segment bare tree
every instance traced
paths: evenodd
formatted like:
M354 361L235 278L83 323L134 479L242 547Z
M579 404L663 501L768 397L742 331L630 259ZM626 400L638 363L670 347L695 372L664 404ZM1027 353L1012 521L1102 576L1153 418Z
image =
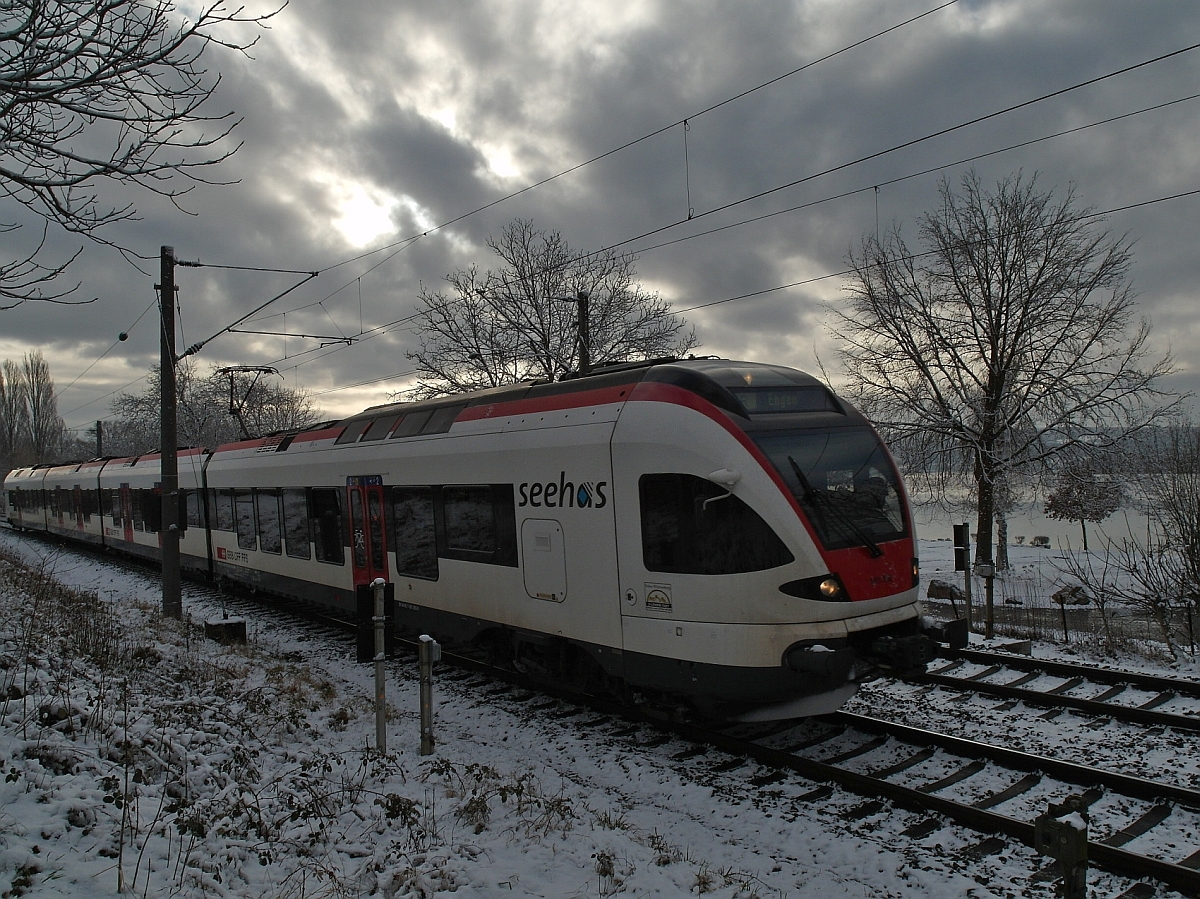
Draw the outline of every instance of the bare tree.
M202 376L185 363L180 365L177 378L179 440L181 445L213 447L242 438L241 424L229 411L229 379L214 368ZM306 392L260 381L254 384L246 373L234 373L234 393L241 403L241 413L252 435L302 428L317 422L319 414ZM160 409L159 380L156 366L151 372L145 391L139 394L119 394L110 405L115 420L106 425L106 445L109 453L133 455L158 448L160 437L158 417Z
M1181 582L1179 593L1193 603L1200 603L1200 427L1190 423L1179 421L1156 433L1139 463L1139 480L1147 496L1149 514L1157 521L1165 546L1179 554Z
M219 83L202 62L205 51L214 45L245 52L254 42L237 39L241 25L260 25L270 16L249 16L220 0L207 0L178 12L170 0L6 0L0 6L0 194L69 231L107 242L96 233L101 226L135 216L133 203L110 204L99 189L104 182L134 184L177 201L207 169L236 150L225 141L237 122L228 114L212 114L203 109ZM62 297L43 288L66 264L41 265L35 253L21 261L0 266L0 295L18 301Z
M924 252L911 253L896 226L883 243L869 235L851 261L854 274L845 308L834 311L850 388L900 453L925 471L935 494L963 481L973 486L977 513L977 561L989 559L998 486L1048 464L1060 454L1101 452L1166 415L1172 400L1158 384L1172 369L1169 357L1147 361L1149 326L1144 320L1130 331L1135 305L1128 279L1130 244L1100 228L1089 210L1077 208L1071 187L1059 200L1019 174L1003 178L992 192L972 172L963 177L958 194L943 180L938 207L922 217L918 228Z
M28 413L25 383L19 364L7 359L0 363L0 466L6 471L17 465L28 433Z
M588 253L572 250L559 232L535 230L532 222L517 220L503 228L499 237L487 242L502 264L497 271L468 268L447 276L450 292L421 290L417 321L420 349L408 355L418 368L418 385L410 394L417 399L532 379L553 380L578 368L577 307L562 300L575 298L580 290L589 290L589 353L594 365L680 355L697 346L694 333L658 294L647 293L636 280L634 256L612 252Z
M58 415L56 393L48 365L40 350L25 354L22 365L22 373L27 411L27 424L32 461L38 464L57 460L67 433L63 419Z

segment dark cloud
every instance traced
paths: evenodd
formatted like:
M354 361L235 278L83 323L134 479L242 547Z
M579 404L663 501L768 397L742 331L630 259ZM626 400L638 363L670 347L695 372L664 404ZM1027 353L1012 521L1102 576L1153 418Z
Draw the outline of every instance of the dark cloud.
M562 232L574 246L594 249L670 225L661 235L630 243L645 281L682 308L837 272L865 234L898 222L914 241L918 216L935 201L939 176L957 181L964 165L870 190L894 178L1186 95L1200 80L1200 50L716 213L716 207L1200 40L1200 10L1171 0L1129 3L1103 0L967 0L702 116L699 110L936 5L933 0L757 3L628 4L311 2L287 6L248 59L216 51L210 59L224 78L214 108L237 110L241 150L213 174L234 184L200 187L183 201L191 216L145 193L113 194L137 202L142 219L113 228L112 238L153 258L161 244L175 245L182 259L313 270L405 238L688 115L687 174L680 126L425 238L383 263L391 249L329 271L273 306L290 334L354 335L366 329L404 318L422 284L436 286L448 271L472 263L493 264L484 240L518 215ZM1062 191L1073 182L1081 205L1109 209L1200 187L1200 100L974 162L985 182L1019 169ZM150 258L140 272L112 251L91 245L71 272L100 303L67 312L30 304L5 314L0 356L44 346L60 387L75 378L151 301L158 262ZM1106 226L1137 239L1133 280L1160 349L1170 348L1186 367L1200 350L1193 295L1198 276L1192 239L1199 197L1112 214ZM836 277L692 313L704 351L810 367L834 358L832 339L821 323L843 287ZM288 380L319 392L403 372L414 335L400 326L359 343L328 346L281 336L225 336L201 356L210 362L276 364ZM181 268L180 293L186 335L205 337L296 281L292 276ZM152 314L106 359L61 398L62 409L74 409L140 374L158 355ZM648 245L862 188L855 195L656 250ZM326 409L342 411L379 401L403 380L321 394ZM102 401L68 416L75 427L106 412ZM1174 382L1178 389L1200 388L1200 373L1189 367ZM54 252L70 253L79 240L52 234ZM258 322L260 330L283 330L279 316Z

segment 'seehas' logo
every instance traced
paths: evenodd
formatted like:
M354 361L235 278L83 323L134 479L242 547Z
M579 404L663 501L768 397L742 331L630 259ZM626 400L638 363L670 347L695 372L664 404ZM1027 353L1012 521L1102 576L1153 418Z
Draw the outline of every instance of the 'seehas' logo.
M607 481L573 483L565 480L565 472L560 472L560 480L556 482L526 482L519 485L519 506L560 508L564 507L593 508L600 509L607 505L607 497L604 491L608 485Z

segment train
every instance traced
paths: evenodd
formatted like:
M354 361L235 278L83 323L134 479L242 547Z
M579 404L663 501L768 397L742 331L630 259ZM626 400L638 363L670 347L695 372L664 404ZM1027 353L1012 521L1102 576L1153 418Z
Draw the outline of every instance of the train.
M335 423L178 453L181 567L194 575L353 615L377 578L389 584L391 622L398 636L432 635L448 649L474 653L546 681L584 691L603 690L727 720L765 721L825 713L843 706L863 681L881 672L920 669L952 635L922 617L912 514L896 464L870 422L817 378L784 366L708 357L624 363L560 381L520 383L424 401L379 405ZM162 507L159 453L12 470L4 482L4 510L10 525L153 560L161 556Z

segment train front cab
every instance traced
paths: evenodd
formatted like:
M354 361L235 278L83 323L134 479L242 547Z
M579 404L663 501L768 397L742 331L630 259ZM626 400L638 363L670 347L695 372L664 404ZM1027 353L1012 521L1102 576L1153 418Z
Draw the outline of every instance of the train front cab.
M746 718L794 717L836 710L854 693L872 647L882 636L902 642L916 637L920 618L911 525L903 490L887 452L867 422L811 377L787 368L721 361L655 366L637 386L622 412L612 444L626 680L712 700L715 712ZM832 597L821 592L826 581L839 587ZM794 468L809 482L807 494Z

